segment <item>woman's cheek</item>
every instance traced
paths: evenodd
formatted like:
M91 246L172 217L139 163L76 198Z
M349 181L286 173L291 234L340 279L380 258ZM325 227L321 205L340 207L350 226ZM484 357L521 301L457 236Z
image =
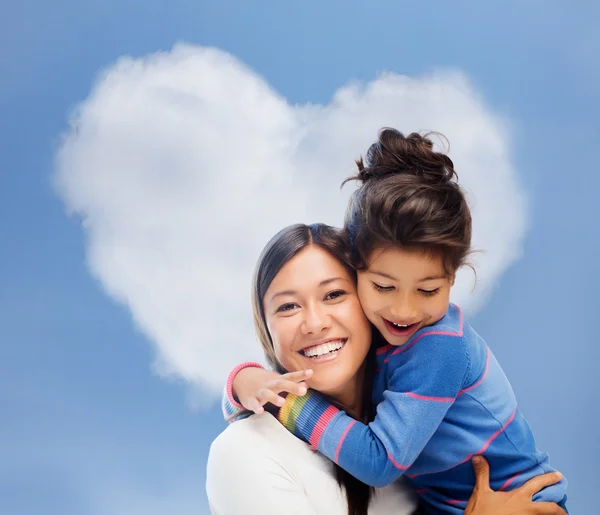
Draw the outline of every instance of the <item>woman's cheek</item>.
M273 343L275 354L282 365L286 366L286 364L289 360L291 349L291 342L284 337L287 333L285 325L282 321L278 321L278 323L274 324L270 332Z

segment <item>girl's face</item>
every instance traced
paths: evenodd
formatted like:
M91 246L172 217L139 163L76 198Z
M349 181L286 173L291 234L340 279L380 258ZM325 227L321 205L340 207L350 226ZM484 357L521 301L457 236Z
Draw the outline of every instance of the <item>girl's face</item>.
M353 380L357 380L371 343L371 327L361 308L353 277L339 261L319 246L311 245L300 252L282 267L268 288L263 299L263 306L267 325L277 358L287 371L313 369L313 374L307 384L312 388L335 397L346 394L349 388L354 388Z
M416 331L423 327L434 324L442 318L448 309L450 292L454 279L445 273L442 258L419 251L409 251L398 248L387 248L374 250L369 258L367 269L358 273L358 293L364 312L370 321L391 345L398 346L404 345Z

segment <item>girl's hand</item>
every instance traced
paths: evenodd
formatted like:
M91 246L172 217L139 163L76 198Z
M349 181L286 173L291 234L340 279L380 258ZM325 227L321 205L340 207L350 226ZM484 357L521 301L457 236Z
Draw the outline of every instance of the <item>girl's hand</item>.
M541 475L533 478L517 489L507 492L494 492L489 485L489 465L483 457L479 456L472 459L476 477L476 484L469 502L465 511L465 515L566 515L566 512L555 503L549 502L533 502L532 497L543 488L559 482L563 476L558 472Z
M243 407L257 414L264 412L263 406L268 403L281 407L285 400L285 394L290 393L303 397L309 388L305 382L313 374L311 369L282 374L252 367L241 369L234 378L232 392Z

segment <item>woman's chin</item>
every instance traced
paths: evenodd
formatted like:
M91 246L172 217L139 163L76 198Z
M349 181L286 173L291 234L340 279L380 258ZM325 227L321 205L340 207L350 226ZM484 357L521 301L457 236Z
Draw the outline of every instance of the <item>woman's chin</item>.
M322 374L314 373L313 375L307 383L310 388L326 395L335 395L347 388L350 382L350 376L338 376L335 374Z

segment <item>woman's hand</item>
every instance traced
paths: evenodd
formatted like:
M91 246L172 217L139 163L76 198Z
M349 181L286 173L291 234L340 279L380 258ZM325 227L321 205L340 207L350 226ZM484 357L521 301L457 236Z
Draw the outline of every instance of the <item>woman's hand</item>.
M532 497L543 488L559 482L563 476L558 472L541 475L533 478L517 489L507 492L494 492L489 485L489 465L483 457L479 456L472 459L476 477L476 484L469 502L465 511L465 515L566 515L565 511L555 503L549 502L533 502Z
M281 407L285 400L285 394L290 393L303 397L309 388L305 382L313 374L311 369L282 374L265 370L260 368L249 367L240 370L234 378L232 392L243 407L257 414L264 412L263 406L268 403Z

